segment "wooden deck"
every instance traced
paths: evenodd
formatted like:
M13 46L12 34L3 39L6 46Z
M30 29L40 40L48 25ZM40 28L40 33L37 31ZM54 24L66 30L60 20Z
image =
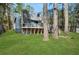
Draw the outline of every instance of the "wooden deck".
M29 34L43 34L43 27L21 27L22 31L22 33Z

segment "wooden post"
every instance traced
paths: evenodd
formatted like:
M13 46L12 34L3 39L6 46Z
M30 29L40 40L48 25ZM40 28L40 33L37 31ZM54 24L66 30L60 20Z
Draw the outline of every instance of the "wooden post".
M35 28L34 31L34 35L36 31L36 30Z
M38 27L37 29L37 35L38 33Z
M32 34L32 29L30 27L29 31L30 29L30 34Z

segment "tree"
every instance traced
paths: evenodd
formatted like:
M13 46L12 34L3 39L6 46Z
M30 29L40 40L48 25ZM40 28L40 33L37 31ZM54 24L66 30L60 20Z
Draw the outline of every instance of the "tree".
M53 30L51 31L53 31L52 35L53 33L54 38L58 39L58 12L57 7L57 3L54 3L53 7L54 6L53 14L54 12L53 21Z
M3 24L3 23L4 17L3 19L4 13L3 15L4 11L3 4L1 2L0 7L0 34L4 32L5 30Z
M9 3L3 3L1 4L0 5L1 7L2 5L3 11L0 13L3 13L2 22L5 28L5 30L7 30L11 29L11 25L10 12L10 8L11 10L10 5Z
M75 9L76 5L75 3L71 3L69 4L68 5L68 10L69 14L68 12L69 16L68 14L69 18L69 31L74 32L76 31L76 21L75 14L76 10L75 12L76 7Z
M44 39L42 40L47 41L48 41L48 10L47 5L49 4L45 3L43 5L43 16L44 24L43 22L44 32Z
M17 3L16 6L17 4L15 12L17 11L20 15L21 15L21 14L23 7L22 3Z
M15 5L14 3L9 3L9 14L10 24L9 24L11 29L15 28L14 27L13 28L14 18L13 14L15 13L15 8L16 10Z
M34 11L34 8L29 4L27 4L25 9L29 12L28 13L32 12L31 13Z
M64 3L64 15L65 23L64 32L67 33L69 32L68 25L68 4L66 3Z
M79 28L79 6L78 8L79 4L78 2L76 5L75 3L75 9L74 7L75 11L74 9L75 15L75 22L76 28Z
M2 2L0 5L0 23L3 23L4 15L4 8Z
M7 30L8 29L9 31L10 27L10 16L9 11L10 13L9 3L5 3L1 4L0 5L2 5L3 9L3 21L2 19L5 29Z

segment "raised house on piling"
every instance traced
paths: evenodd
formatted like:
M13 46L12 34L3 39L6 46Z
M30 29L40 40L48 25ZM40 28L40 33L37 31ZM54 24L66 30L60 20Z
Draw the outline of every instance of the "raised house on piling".
M22 33L28 34L32 34L30 33L35 34L37 33L42 34L43 32L43 27L42 14L40 12L38 13L33 12L33 13L28 14L27 10L23 10L22 14L22 18L23 16L21 23L22 21L22 26L21 27Z

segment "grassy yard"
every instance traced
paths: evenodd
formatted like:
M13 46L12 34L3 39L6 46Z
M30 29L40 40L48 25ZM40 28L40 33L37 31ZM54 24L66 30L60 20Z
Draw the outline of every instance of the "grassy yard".
M58 39L56 39L51 38L51 35L49 39L51 39L49 41L45 42L43 40L43 36L41 35L25 35L16 33L12 31L8 31L10 32L2 33L4 34L0 35L0 54L5 55L5 54L8 55L18 55L16 54L23 55L38 55L36 54L40 55L44 55L42 54L49 55L53 54L58 55L62 55L60 54L66 55L66 54L68 55L73 54L77 54L75 55L79 54L79 34L77 33L70 33L69 32L68 37L65 38L61 37L57 40Z

